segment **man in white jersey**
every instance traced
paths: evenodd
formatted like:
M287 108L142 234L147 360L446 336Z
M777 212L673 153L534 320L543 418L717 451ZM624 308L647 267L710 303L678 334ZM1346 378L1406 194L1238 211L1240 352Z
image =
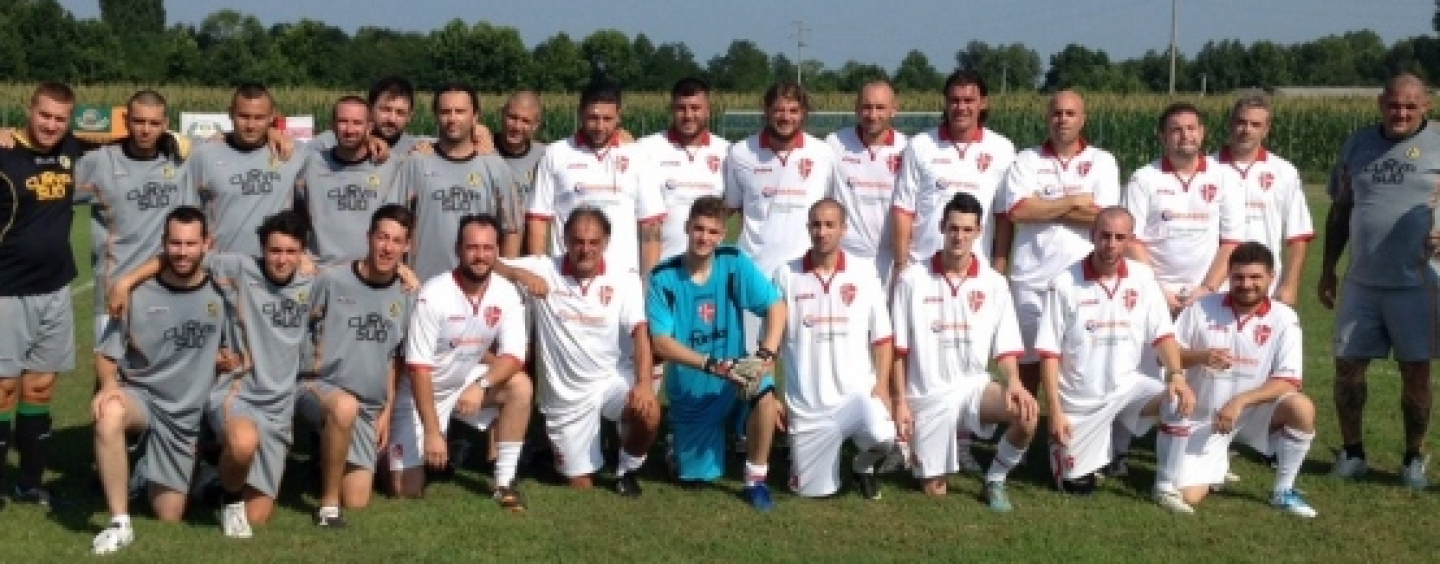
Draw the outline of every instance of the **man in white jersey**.
M984 218L976 256L983 261L992 261L997 271L1006 272L1009 249L997 244L997 231L1010 229L1008 222L1001 214L1006 207L997 205L1004 176L1015 156L1014 145L1009 139L985 126L988 110L988 89L980 74L970 70L960 70L949 76L942 91L945 101L944 117L940 126L912 137L904 154L892 204L895 271L900 273L910 262L927 260L942 247L942 238L935 226L941 224L937 214L957 191L970 193L997 216Z
M483 431L494 423L498 449L493 499L509 512L525 511L525 500L513 483L531 409L532 383L522 371L527 345L525 314L519 293L511 283L493 275L491 266L500 252L501 221L490 215L470 215L461 219L455 247L460 264L454 271L434 277L420 290L406 343L407 378L397 386L389 452L392 489L399 497L421 497L425 485L424 464L439 469L450 463L445 434L452 418ZM484 365L481 360L493 344L497 348L492 361Z
M1318 515L1293 487L1315 434L1314 404L1300 391L1303 362L1302 333L1298 316L1289 306L1269 298L1273 275L1274 255L1261 243L1251 241L1240 244L1229 258L1229 292L1204 297L1185 309L1176 321L1176 336L1187 373L1186 378L1196 395L1195 409L1188 418L1176 416L1164 409L1157 444L1156 501L1165 509L1190 514L1214 484L1224 479L1229 464L1228 447L1238 440L1265 455L1277 454L1277 475L1270 502L1285 513L1308 518Z
M1008 282L991 268L980 264L971 250L984 213L983 205L971 195L959 192L946 204L939 229L945 234L944 249L924 263L913 263L897 278L892 315L896 350L894 412L900 439L910 443L914 459L913 473L929 496L945 495L948 475L961 469L957 433L966 428L990 436L998 423L1010 426L985 477L985 496L992 511L1007 512L1012 508L1005 490L1005 477L1022 459L1036 428L1038 406L1021 382L1016 360L1024 352ZM992 358L1006 378L1005 385L992 381L985 367Z
M661 258L668 258L685 252L687 247L686 221L692 204L696 199L706 196L721 196L724 191L722 167L731 143L723 138L712 134L708 129L710 117L709 85L699 78L687 77L676 82L671 91L670 104L672 119L669 129L643 138L638 142L649 162L648 167L653 177L646 182L659 183L666 209L662 232Z
M888 81L880 80L864 84L857 95L856 108L857 126L831 133L825 140L837 156L836 179L832 186L834 198L846 208L849 220L842 247L850 257L873 261L882 280L888 285L892 279L891 270L894 263L890 207L907 137L893 128L893 119L898 106L893 88Z
M812 245L808 253L777 266L772 277L787 307L787 320L782 352L787 364L785 395L792 464L790 488L803 497L831 496L841 487L840 453L844 439L851 439L859 450L850 467L860 494L870 500L881 498L874 467L894 448L897 434L891 415L891 399L903 393L890 377L893 366L892 326L886 306L887 293L869 261L848 260L840 245L846 226L846 211L835 199L825 198L810 207L808 229Z
M1119 426L1140 435L1152 425L1163 401L1174 399L1177 413L1188 417L1195 399L1185 380L1170 314L1152 269L1142 263L1124 258L1125 247L1133 245L1133 218L1124 208L1112 207L1101 211L1091 230L1094 252L1058 275L1049 287L1034 348L1041 357L1041 374L1050 412L1052 469L1059 488L1065 492L1092 493L1096 482L1094 472L1111 461L1112 426ZM1166 369L1166 385L1141 373L1142 349L1155 347Z
M645 274L660 260L662 223L665 213L665 202L660 186L647 182L647 160L637 144L622 144L618 134L621 112L621 91L612 85L597 83L591 85L581 94L579 108L580 128L572 138L551 144L539 163L527 213L527 252L531 255L562 255L566 249L560 229L574 210L582 206L594 207L603 211L617 230L605 256L607 266L615 271Z
M1268 98L1258 94L1243 97L1235 103L1229 117L1229 137L1226 145L1214 157L1218 162L1235 170L1241 177L1246 195L1246 240L1261 242L1278 257L1284 256L1283 266L1277 262L1271 291L1274 297L1292 307L1297 305L1299 283L1303 272L1307 249L1314 236L1313 224L1299 172L1289 161L1267 150L1264 144L1270 130L1273 116Z

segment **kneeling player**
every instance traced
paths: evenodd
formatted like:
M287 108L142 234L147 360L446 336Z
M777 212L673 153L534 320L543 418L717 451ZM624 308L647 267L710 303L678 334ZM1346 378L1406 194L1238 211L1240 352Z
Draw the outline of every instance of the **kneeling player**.
M808 225L812 246L805 255L781 265L772 277L786 303L787 317L783 356L789 362L785 392L792 453L791 489L806 497L829 496L840 487L840 451L844 440L850 438L860 450L850 466L862 496L878 500L881 494L874 473L876 464L895 447L896 431L890 412L890 398L901 391L894 389L889 375L893 366L892 331L882 283L871 261L849 260L839 246L846 228L846 211L837 201L826 197L810 207Z
M389 452L392 491L400 497L419 497L423 494L425 475L423 465L442 469L450 461L445 435L452 418L483 431L494 422L498 451L495 468L494 499L509 512L525 511L525 501L513 483L532 404L532 381L521 371L527 346L525 314L519 293L511 283L493 274L492 265L500 251L501 223L491 215L468 215L460 218L455 249L460 264L451 272L432 277L420 291L407 338L408 385L397 386ZM497 353L488 366L481 363L484 354L498 341Z
M1007 280L987 265L982 264L970 253L975 239L981 234L982 204L970 194L960 192L946 205L941 216L943 248L927 262L913 264L900 274L895 291L893 313L897 361L895 365L895 419L901 439L910 441L914 459L913 472L928 495L945 495L947 487L946 476L961 471L960 448L955 438L960 429L976 430L982 437L994 434L996 424L1008 424L1008 430L985 477L985 493L990 508L1003 512L1012 510L1004 487L1007 474L1021 461L1033 435L1037 419L1036 402L1020 381L1017 360L1024 350ZM1004 386L991 380L985 366L992 357L1006 378Z
M1177 413L1188 416L1195 398L1186 383L1165 298L1149 267L1123 257L1127 245L1133 244L1133 218L1124 208L1110 207L1099 213L1091 230L1092 253L1056 277L1049 287L1034 348L1042 359L1041 370L1051 417L1051 464L1060 490L1082 494L1094 491L1094 472L1111 462L1111 426L1122 424L1137 436L1147 432L1167 397L1178 401ZM1166 385L1139 372L1142 352L1153 345L1166 370Z
M646 311L657 357L670 363L664 388L668 397L676 477L683 482L712 481L724 475L727 423L740 416L746 420L747 453L744 498L762 512L774 507L766 483L769 455L780 407L773 394L773 378L762 382L759 395L744 403L726 377L733 362L746 355L749 340L744 329L742 311L766 318L764 335L756 354L767 362L772 360L784 330L785 306L773 285L750 258L731 247L719 247L725 235L725 220L728 212L722 199L706 195L693 202L686 223L687 251L662 262L651 275Z
M1287 513L1306 518L1318 515L1292 487L1315 434L1314 405L1300 390L1302 367L1302 332L1297 315L1291 307L1267 297L1274 275L1274 255L1261 243L1249 242L1239 245L1229 257L1229 293L1205 296L1185 309L1176 321L1177 335L1189 382L1198 396L1194 412L1188 417L1174 417L1164 412L1157 444L1158 471L1155 492L1157 503L1173 511L1189 514L1210 490L1210 485L1222 483L1229 467L1229 444L1237 441L1278 459L1277 474L1270 503Z

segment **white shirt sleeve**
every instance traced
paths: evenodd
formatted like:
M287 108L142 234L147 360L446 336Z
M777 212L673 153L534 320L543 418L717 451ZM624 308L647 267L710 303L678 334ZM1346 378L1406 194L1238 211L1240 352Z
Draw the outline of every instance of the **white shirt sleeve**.
M723 166L724 201L727 207L733 210L743 209L745 199L744 188L739 179L738 169L740 160L737 154L746 142L742 141L731 146Z
M898 278L894 292L894 306L891 310L892 327L894 334L894 346L897 354L903 354L908 353L912 345L911 322L911 303L913 292L913 276L907 275L909 269Z
M1096 206L1100 209L1120 205L1121 197L1120 171L1117 161L1110 152L1100 152L1092 163L1091 174L1095 176L1093 199Z
M1059 358L1064 350L1063 341L1069 322L1070 311L1064 295L1065 291L1060 284L1053 281L1045 294L1045 303L1038 326L1034 347L1037 354L1042 357Z
M1007 356L1020 356L1024 354L1024 347L1014 304L1013 296L1008 285L1002 281L994 285L1000 308L1000 314L993 342L993 358L998 359Z
M1034 196L1034 191L1028 164L1024 159L1018 157L1008 170L1002 183L999 192L1002 197L997 210L1002 210L1007 214L1011 213L1026 200Z
M418 299L410 320L405 343L404 355L407 365L430 368L436 365L435 351L441 322L443 314L431 303L431 299L422 292Z
M556 177L553 151L547 151L537 166L526 214L526 219L536 219L549 220L556 215L555 209Z
M920 160L917 155L914 142L903 151L901 170L897 178L896 184L892 197L892 209L907 215L914 216L916 212L918 188L922 174L920 170Z
M528 343L528 336L525 317L526 311L517 290L510 284L506 298L499 304L502 308L497 351L498 356L510 356L524 362L526 358Z
M1282 236L1285 243L1298 240L1311 240L1314 236L1313 221L1303 189L1303 184L1297 172L1291 169L1287 177L1282 179L1283 184L1279 188L1283 190L1280 205L1285 206L1282 210L1283 216L1283 223ZM1280 249L1272 249L1278 258Z
M1274 360L1269 376L1273 378L1291 380L1298 386L1301 384L1304 360L1302 352L1303 332L1297 318L1290 316L1273 329L1275 333L1274 338L1278 340L1275 344Z
M1138 172L1131 177L1124 190L1123 199L1123 206L1132 214L1134 223L1133 232L1140 241L1155 240L1149 233L1148 225L1150 203L1148 194Z
M1247 216L1246 211L1246 189L1242 178L1237 174L1226 174L1226 185L1220 187L1221 194L1219 226L1219 239L1221 243L1237 243L1245 241Z
M864 287L869 296L867 300L870 304L870 320L869 327L872 343L877 344L893 340L894 333L889 311L886 304L886 294L878 279L871 280L867 278Z

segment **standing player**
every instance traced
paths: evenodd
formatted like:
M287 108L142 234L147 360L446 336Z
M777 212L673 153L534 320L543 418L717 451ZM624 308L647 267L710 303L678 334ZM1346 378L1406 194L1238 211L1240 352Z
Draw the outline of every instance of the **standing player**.
M1326 219L1326 239L1318 293L1326 308L1335 307L1337 288L1335 268L1346 246L1354 239L1336 316L1334 397L1344 447L1334 467L1336 475L1354 479L1369 469L1363 445L1363 414L1368 395L1365 373L1370 361L1394 354L1402 379L1401 407L1406 440L1402 476L1404 483L1414 489L1426 488L1424 444L1432 409L1431 360L1440 355L1436 340L1436 270L1440 264L1440 225L1423 210L1435 208L1436 187L1440 185L1440 130L1428 121L1429 93L1423 81L1409 73L1390 78L1378 100L1382 123L1356 131L1342 147L1327 189L1334 202Z
M386 446L400 353L414 299L404 291L397 272L410 243L414 214L396 203L380 207L373 215L368 229L369 251L364 259L328 267L318 276L310 302L311 341L302 357L302 377L297 407L304 420L321 431L320 449L322 484L315 521L317 526L333 528L346 525L339 507L360 508L369 504L378 448Z
M744 400L726 378L732 362L748 355L741 311L748 311L767 320L756 356L772 361L780 343L786 321L785 305L769 278L762 274L751 259L732 247L721 247L728 211L720 196L701 196L691 205L686 223L689 242L686 252L663 261L651 276L646 306L656 356L668 364L665 389L668 396L670 426L674 439L673 471L680 482L709 482L724 475L726 423L734 418L744 418L747 454L743 495L749 504L764 512L774 507L767 484L769 454L780 407L773 394L773 380L754 399Z
M893 310L896 356L893 412L900 438L911 443L916 463L913 470L926 494L938 496L947 493L946 476L961 470L957 433L965 429L992 436L998 423L1009 427L985 478L986 503L997 512L1011 511L1004 481L1012 468L1021 462L1035 431L1038 410L1034 398L1021 383L1016 360L1022 353L1020 331L1006 279L976 259L971 248L981 232L982 204L970 194L958 193L945 205L938 228L944 233L944 248L925 264L915 263L897 277ZM1007 380L1004 386L991 380L985 366L993 358Z
M574 211L583 206L598 208L612 221L617 233L605 253L606 265L617 272L647 275L660 258L665 201L659 186L645 183L648 163L636 144L622 144L617 134L621 115L621 92L611 84L594 83L581 94L579 108L580 129L572 138L550 144L539 164L527 213L527 250L530 255L563 254L566 246L560 228Z
M708 128L710 118L709 85L701 79L690 77L677 81L671 90L670 105L672 120L668 130L642 138L638 144L648 160L649 171L662 190L666 210L662 231L661 258L669 258L687 252L689 214L693 203L703 197L724 195L723 164L731 143L721 137L712 135Z
M495 155L481 155L472 140L480 109L478 96L470 86L450 83L435 92L433 106L439 127L439 138L433 153L412 155L404 164L396 180L417 217L413 251L410 255L410 265L418 277L425 280L450 271L458 266L453 244L462 217L470 214L485 213L494 215L501 221L501 256L513 257L519 255L521 242L519 230L523 219L520 213L524 205L516 191L515 181L505 163Z
M1275 256L1263 244L1253 241L1240 244L1229 258L1229 292L1206 296L1185 309L1175 323L1187 380L1197 396L1194 412L1188 417L1173 417L1166 409L1157 443L1157 479L1154 496L1163 508L1188 514L1228 472L1230 443L1238 440L1265 455L1278 454L1277 475L1270 503L1291 515L1314 518L1317 514L1293 487L1315 434L1314 405L1300 390L1302 367L1302 332L1296 312L1287 305L1270 300Z
M969 192L998 216L984 219L978 256L983 261L992 259L997 272L1005 272L1008 265L1008 236L997 237L997 233L1008 233L1009 223L999 212L1007 208L997 205L1004 176L1015 156L1014 145L1009 139L985 126L988 115L988 87L977 72L962 69L949 76L942 91L945 101L944 121L939 127L912 137L903 156L893 202L893 241L896 265L894 270L899 273L912 261L926 261L942 248L941 236L935 226L941 224L937 215L956 192Z
M1292 307L1297 305L1299 285L1309 244L1314 235L1312 221L1299 174L1293 164L1263 147L1273 121L1269 101L1262 95L1250 95L1237 100L1230 114L1228 143L1214 157L1219 163L1232 167L1241 177L1246 195L1246 240L1261 242L1278 257L1283 249L1284 265L1277 263L1272 294L1279 300Z
M332 131L337 142L327 150L308 151L302 158L303 165L294 186L297 200L315 230L308 248L321 264L332 264L364 256L366 249L363 227L374 210L385 204L403 202L403 196L393 182L398 167L396 158L377 164L372 160L366 142L366 133L371 130L370 112L362 98L346 95L332 105Z
M96 422L94 445L98 469L111 521L92 541L92 552L102 555L122 549L135 540L128 510L129 501L126 432L145 432L146 455L137 471L147 480L152 508L161 521L178 522L184 513L204 406L211 382L207 376L217 369L222 330L228 315L218 291L201 265L210 241L205 215L198 208L183 206L170 211L164 224L165 269L155 278L135 287L127 317L108 324L95 369L99 385L91 407Z
M443 468L449 461L445 434L453 417L481 431L494 423L498 446L493 498L507 511L518 512L526 510L524 499L513 482L532 406L532 383L522 369L527 350L525 312L519 293L511 283L493 275L491 267L499 253L500 220L488 215L470 215L461 219L454 249L462 264L450 273L434 277L421 289L408 334L406 354L408 384L397 387L389 450L392 492L401 497L421 497L424 489L424 465ZM493 344L496 348L495 359L485 365L481 359Z
M1175 412L1188 417L1195 399L1185 380L1170 314L1150 267L1124 257L1126 247L1133 245L1134 221L1127 210L1112 206L1100 212L1091 231L1095 251L1057 276L1048 291L1034 347L1041 357L1042 380L1049 403L1051 434L1051 461L1058 488L1065 492L1090 493L1095 487L1094 472L1112 461L1112 427L1122 427L1135 434L1143 434L1153 424L1163 402L1176 401ZM1150 346L1156 348L1166 370L1166 384L1141 373L1142 351Z
M519 201L528 204L538 165L545 153L546 144L536 140L535 135L541 123L543 109L538 95L531 91L519 91L512 94L501 108L501 130L492 137L497 154L509 165L517 186Z
M907 137L893 128L893 120L898 106L892 85L886 80L867 82L856 96L856 126L831 133L825 140L839 160L835 169L837 177L832 186L835 199L846 208L849 221L842 247L848 256L873 262L882 280L888 285L892 280L892 272L894 247L890 213L894 190L904 151L907 145Z
M808 227L812 245L807 253L776 268L773 278L786 305L787 319L782 355L789 363L785 399L792 454L791 489L803 497L819 497L834 494L840 486L840 453L843 441L849 437L859 450L851 464L852 474L863 498L880 499L879 483L874 474L877 463L895 447L896 427L891 417L891 398L903 393L890 377L893 359L891 322L885 304L888 296L870 262L850 260L840 246L846 227L846 211L836 200L825 198L811 206Z
M254 235L262 219L293 206L294 194L293 190L303 159L293 158L283 161L273 156L267 145L275 113L273 97L263 85L248 83L236 88L229 111L235 129L219 143L206 143L199 146L189 161L188 178L198 193L213 229L216 251L258 255L261 251Z
M379 79L371 86L363 103L368 109L370 127L362 132L362 138L378 138L389 147L390 153L402 157L411 153L421 141L406 131L413 114L415 90L411 82L403 77L390 76ZM332 130L320 134L311 143L319 152L328 151L340 143L338 133Z

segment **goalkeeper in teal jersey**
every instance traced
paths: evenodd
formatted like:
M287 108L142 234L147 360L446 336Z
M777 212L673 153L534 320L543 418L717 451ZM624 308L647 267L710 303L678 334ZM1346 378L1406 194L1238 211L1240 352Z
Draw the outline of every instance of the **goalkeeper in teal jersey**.
M773 394L773 377L766 376L757 395L747 401L740 392L739 377L729 373L754 341L743 332L742 310L766 319L759 345L753 354L770 364L782 337L786 316L785 304L776 288L749 257L732 247L722 246L728 212L721 198L703 197L694 201L685 226L688 239L686 252L666 260L655 267L650 278L646 308L655 354L666 363L664 389L669 399L669 421L673 436L675 473L682 482L714 481L724 473L727 423L745 417L747 448L744 496L747 502L763 512L774 507L765 482L772 439L781 417L780 404Z

